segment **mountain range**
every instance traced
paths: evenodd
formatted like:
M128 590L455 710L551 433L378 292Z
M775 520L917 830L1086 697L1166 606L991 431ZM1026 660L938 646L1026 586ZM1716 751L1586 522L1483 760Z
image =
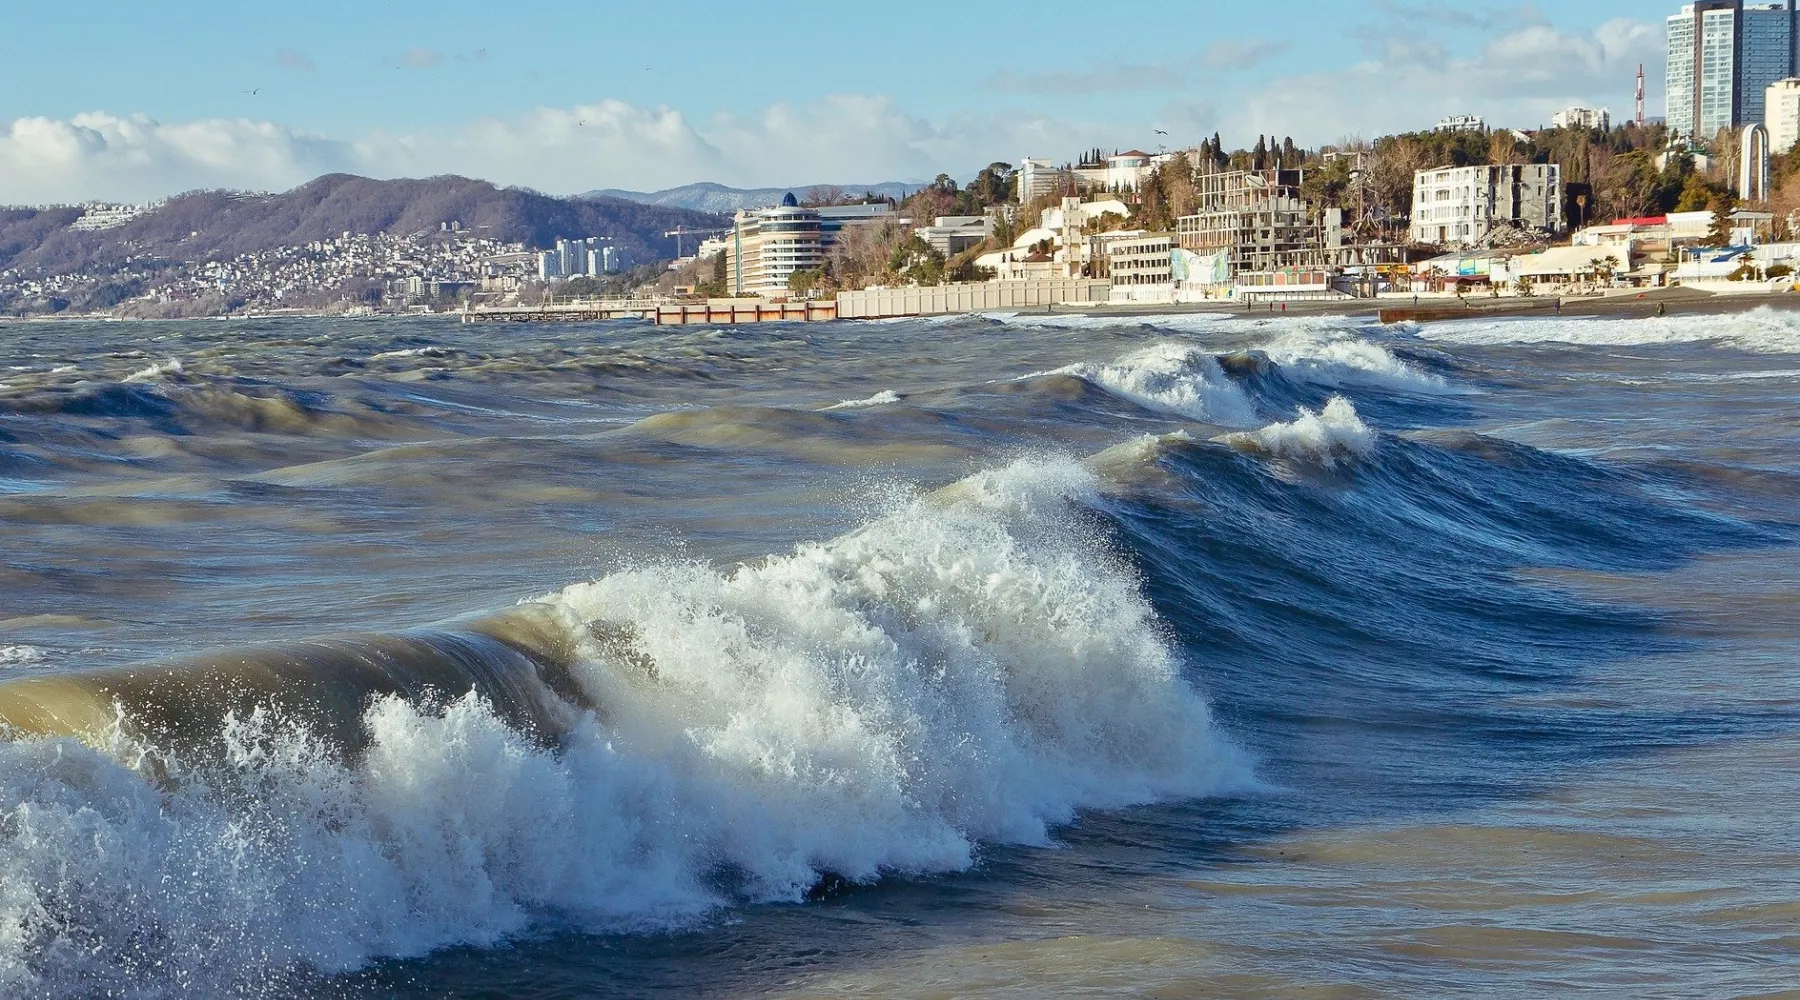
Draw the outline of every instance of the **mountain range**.
M648 205L720 214L730 214L742 209L777 205L788 192L803 198L817 187L836 188L851 196L873 193L885 197L902 198L926 185L916 183L888 182L873 184L811 185L749 189L740 189L709 182L701 182L649 193L615 189L596 190L577 196L586 200L617 199Z
M115 228L89 232L69 228L83 214L81 208L0 208L0 270L55 273L104 272L132 256L150 255L176 261L220 259L335 238L346 232L362 234L435 232L446 222L458 222L468 234L543 248L560 238L610 237L639 261L671 259L677 246L662 233L676 228L705 229L730 224L715 214L606 196L561 198L454 176L382 181L345 174L325 175L285 193L264 195L205 190L177 196Z

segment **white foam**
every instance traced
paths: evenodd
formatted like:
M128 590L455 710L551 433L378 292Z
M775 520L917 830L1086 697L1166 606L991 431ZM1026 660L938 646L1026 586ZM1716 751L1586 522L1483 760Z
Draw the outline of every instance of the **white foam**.
M1166 341L1125 356L1109 365L1079 364L1056 370L1053 374L1071 374L1140 405L1204 422L1246 427L1256 424L1255 411L1249 396L1226 376L1213 354L1199 347Z
M263 713L229 724L219 767L176 773L172 791L127 767L139 750L120 738L106 754L67 741L0 744L0 993L224 994L296 964L334 971L456 944L491 945L553 913L597 930L677 926L732 900L721 879L752 900L796 900L823 870L854 878L966 869L981 842L1042 843L1077 810L1207 794L1249 782L1239 754L1217 732L1131 575L1076 526L1075 507L1096 490L1094 476L1074 461L1020 463L901 506L847 536L726 572L685 563L626 570L549 597L584 644L577 680L599 708L551 753L522 739L471 696L431 712L386 698L366 712L370 748L353 766L337 761L301 729Z
M26 645L0 645L0 667L14 666L41 663L47 659L46 651L37 647Z
M143 369L128 375L123 381L127 383L139 383L151 381L166 374L174 374L183 372L183 366L179 359L172 358L164 362L154 363Z
M825 408L828 409L847 409L862 408L896 404L902 402L902 397L896 392L892 390L883 390L865 399L851 400L846 400Z
M1417 334L1422 338L1451 343L1493 345L1554 343L1595 346L1648 346L1672 344L1710 343L1720 347L1754 353L1800 354L1800 313L1763 307L1743 312L1718 315L1674 315L1638 318L1560 318L1471 321L1424 325Z
M386 360L419 357L441 358L449 356L454 352L446 348L435 346L425 346L416 348L404 349L382 352L372 355L369 360Z
M1242 432L1222 436L1218 440L1238 448L1280 458L1312 460L1333 468L1343 461L1367 457L1375 448L1377 435L1360 417L1349 400L1341 396L1333 396L1319 413L1302 406L1295 421L1274 424L1253 432Z
M1372 385L1412 392L1444 393L1459 391L1434 373L1421 371L1394 355L1386 346L1368 338L1342 318L1316 318L1283 324L1277 337L1261 348L1289 377L1326 386Z

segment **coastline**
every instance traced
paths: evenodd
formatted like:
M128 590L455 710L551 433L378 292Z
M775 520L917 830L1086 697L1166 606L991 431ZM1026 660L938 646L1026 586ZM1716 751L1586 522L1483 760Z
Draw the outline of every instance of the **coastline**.
M1418 311L1425 322L1452 322L1464 318L1489 318L1499 316L1546 316L1556 314L1557 297L1456 298L1444 296L1422 296L1415 302L1411 296L1394 296L1373 300L1362 299L1288 302L1284 311L1278 302L1272 311L1265 302L1249 310L1227 303L1173 303L1063 304L1005 311L1022 315L1058 315L1118 319L1205 314L1248 317L1297 316L1377 316L1388 311ZM1652 318L1660 303L1668 314L1725 315L1759 309L1800 310L1800 292L1722 294L1677 287L1562 298L1561 317ZM48 323L157 323L337 319L458 319L458 312L443 312L345 317L340 314L241 314L185 318L126 317L98 314L0 317L0 326ZM981 316L985 313L973 312L947 315Z

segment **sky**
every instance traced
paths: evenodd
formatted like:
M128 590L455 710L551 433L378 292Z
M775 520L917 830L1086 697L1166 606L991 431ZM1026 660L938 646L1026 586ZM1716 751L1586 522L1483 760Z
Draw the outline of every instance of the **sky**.
M1479 113L1492 125L1534 129L1567 105L1602 106L1629 117L1638 63L1645 64L1651 116L1663 113L1664 20L1679 0L1584 0L1526 3L1438 0L1200 0L1159 6L1040 0L1028 4L780 2L760 0L512 5L483 0L322 0L284 5L218 0L105 0L52 4L0 0L7 55L0 81L0 204L146 201L197 188L282 191L334 170L387 178L455 173L562 195L609 187L650 191L704 180L745 187L967 178L986 163L1038 156L1070 160L1085 148L1186 147L1218 131L1229 145L1252 146L1258 134L1286 135L1307 146L1428 127L1448 113Z

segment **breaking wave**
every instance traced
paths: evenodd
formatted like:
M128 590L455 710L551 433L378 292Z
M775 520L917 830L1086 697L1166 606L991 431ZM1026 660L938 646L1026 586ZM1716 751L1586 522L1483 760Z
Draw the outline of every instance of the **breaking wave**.
M1125 356L1110 364L1075 364L1049 374L1073 375L1147 408L1163 411L1197 421L1240 427L1253 426L1257 421L1255 407L1246 391L1229 379L1215 355L1197 347L1166 341Z
M1221 436L1220 441L1239 449L1280 458L1316 460L1329 467L1370 455L1376 446L1377 435L1361 418L1350 401L1341 396L1333 396L1319 412L1301 406L1298 418L1290 422L1276 423L1257 431L1235 433Z
M394 678L367 690L356 739L333 738L330 720L282 697L249 707L219 676L173 670L107 686L52 679L14 693L0 683L0 708L37 705L36 726L86 713L81 742L48 734L0 745L0 990L158 995L264 989L290 972L346 970L452 945L490 945L547 920L610 931L678 926L740 901L795 901L828 876L854 881L969 868L983 843L1043 843L1078 811L1247 787L1248 769L1187 680L1134 576L1085 525L1097 480L1080 462L1021 461L899 505L849 535L728 571L673 562L624 570L506 613L556 623L557 642L502 638L510 654L466 638L463 666L432 665L451 640L419 638L296 646L248 676L281 692L281 671L304 690L366 676ZM502 721L550 693L518 690L533 673L502 668L529 651L571 720L554 734ZM180 740L138 720L173 692L184 707ZM438 674L475 679L422 695L407 685ZM414 663L406 675L369 674L369 665Z
M848 400L826 407L826 409L854 409L896 404L901 402L904 397L892 390L884 390L866 398L854 400Z
M165 375L183 373L183 367L180 360L172 358L166 361L152 364L125 377L122 381L126 383L142 383L154 381Z

